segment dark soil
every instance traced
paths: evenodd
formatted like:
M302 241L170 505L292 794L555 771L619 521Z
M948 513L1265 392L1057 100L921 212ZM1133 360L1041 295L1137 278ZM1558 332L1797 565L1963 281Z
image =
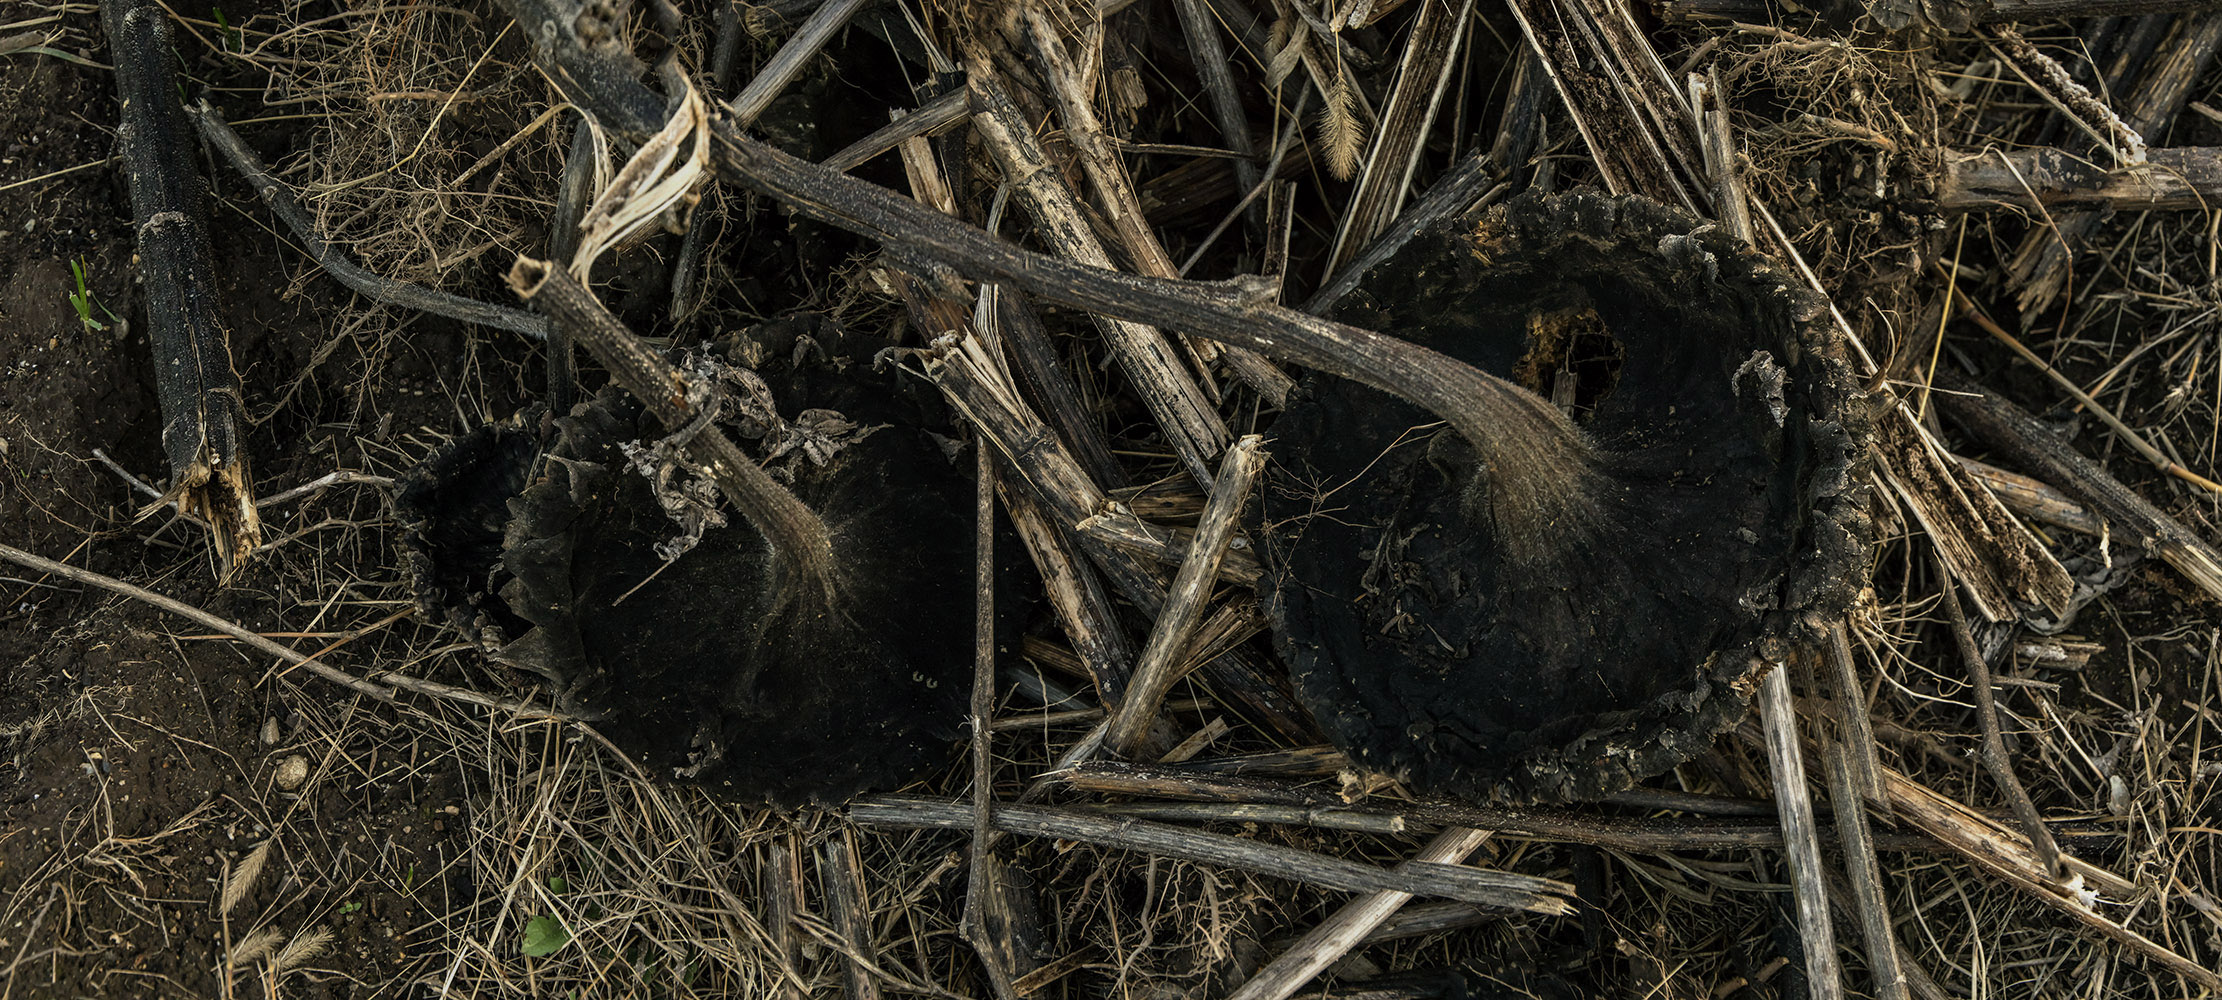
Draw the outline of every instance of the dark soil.
M365 996L385 990L423 940L425 920L471 890L456 844L466 784L456 768L412 758L409 742L392 743L393 709L299 677L266 678L271 664L135 602L8 575L0 615L0 996L212 997L262 988L254 962L222 976L224 948L267 926L295 935L320 927L336 935L292 980L292 996ZM279 641L321 649L336 633L390 613L393 584L374 491L344 486L274 513L272 539L317 525L312 544L281 547L224 590L214 586L204 533L163 510L138 518L147 497L94 458L98 451L145 480L162 478L157 413L122 178L112 163L114 100L108 74L48 57L14 55L0 68L0 426L0 542L148 586L256 629L325 635ZM337 468L365 468L365 450L410 452L404 432L453 424L453 407L407 388L408 358L363 394L333 391L357 379L344 352L314 363L349 299L322 278L290 285L300 256L283 250L235 186L215 207L214 242L234 354L247 386L251 456L265 494ZM324 560L346 560L354 591L327 605L303 584ZM273 842L259 875L226 913L219 905L228 877L262 843ZM60 47L105 60L94 17L72 13ZM71 305L72 261L84 265L95 329ZM0 24L43 15L49 8L0 2ZM436 330L419 345L432 354L461 344ZM285 761L308 771L291 789L276 782Z

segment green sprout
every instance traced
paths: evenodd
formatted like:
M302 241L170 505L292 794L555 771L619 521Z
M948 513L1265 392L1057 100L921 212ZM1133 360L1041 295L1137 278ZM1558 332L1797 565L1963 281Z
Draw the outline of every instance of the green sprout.
M212 11L214 19L220 29L220 47L227 52L244 52L244 44L243 31L239 28L230 25L220 6L213 6Z
M552 915L541 915L532 918L525 926L521 950L525 956L538 958L547 956L561 949L570 939L570 934L559 917Z
M74 282L75 290L66 295L79 317L82 325L87 331L106 331L107 325L93 318L93 309L97 308L113 322L121 322L119 318L95 297L86 285L87 265L80 259L73 259L70 264Z

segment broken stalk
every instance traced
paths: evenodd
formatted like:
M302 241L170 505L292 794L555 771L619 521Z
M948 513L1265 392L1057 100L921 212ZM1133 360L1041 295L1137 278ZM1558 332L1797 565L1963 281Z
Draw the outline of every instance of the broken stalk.
M163 416L163 447L170 466L170 486L156 506L169 501L210 525L221 576L228 579L260 546L261 529L240 430L244 421L242 389L217 312L217 296L204 207L204 182L197 173L174 72L172 31L162 6L149 0L105 0L101 16L112 47L121 117L119 140L131 197L138 263L145 294L157 389Z

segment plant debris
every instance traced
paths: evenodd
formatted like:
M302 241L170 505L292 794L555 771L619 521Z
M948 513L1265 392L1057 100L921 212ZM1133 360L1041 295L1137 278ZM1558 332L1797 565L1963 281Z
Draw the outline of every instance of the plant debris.
M2222 989L2218 629L2222 363L2211 205L2222 199L2222 16L2187 4L1844 0L1817 17L1762 0L1161 0L971 6L906 0L540 0L326 7L243 2L144 8L131 38L82 5L15 3L0 24L0 365L0 558L10 562L0 695L0 995L53 996L898 997L1711 997L2196 996ZM206 246L238 377L235 437L262 537L223 579L206 515L133 516L167 491L156 300L191 289L152 278L123 198L136 155L105 116L150 54L175 78L131 111L188 103L216 162ZM1844 491L1792 519L1835 472L1813 384L1872 404L1870 446L1843 455ZM1671 433L1744 500L1709 520L1674 485ZM841 527L890 510L918 564L842 551ZM841 608L836 566L865 566L864 634L765 604ZM1838 501L1870 515L1868 555L1820 581ZM1638 318L1754 315L1779 306L1788 325L1665 322L1678 347L1640 346ZM1006 526L1026 558L988 552Z
M1491 478L1553 475L1501 441L1470 442L1394 397L1327 375L1306 378L1273 431L1281 461L1265 502L1266 600L1303 699L1353 759L1433 791L1554 801L1598 798L1688 759L1744 714L1752 677L1849 608L1865 546L1862 413L1821 306L1753 252L1688 216L1637 200L1520 197L1479 219L1420 237L1367 275L1335 314L1434 348L1564 402L1591 451L1549 455L1541 461L1591 467L1587 476L1553 479L1585 493L1542 515L1475 502Z

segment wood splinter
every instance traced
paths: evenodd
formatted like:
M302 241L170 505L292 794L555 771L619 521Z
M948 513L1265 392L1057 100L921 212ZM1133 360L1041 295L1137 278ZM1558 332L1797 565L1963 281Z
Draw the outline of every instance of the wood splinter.
M101 19L112 48L120 114L119 141L131 198L137 263L146 298L147 320L163 423L162 444L170 466L168 491L140 517L169 502L210 525L220 578L228 580L260 545L263 536L240 430L245 421L240 379L232 363L226 332L217 315L217 295L205 213L204 181L197 173L172 67L173 33L162 7L151 0L104 0Z

